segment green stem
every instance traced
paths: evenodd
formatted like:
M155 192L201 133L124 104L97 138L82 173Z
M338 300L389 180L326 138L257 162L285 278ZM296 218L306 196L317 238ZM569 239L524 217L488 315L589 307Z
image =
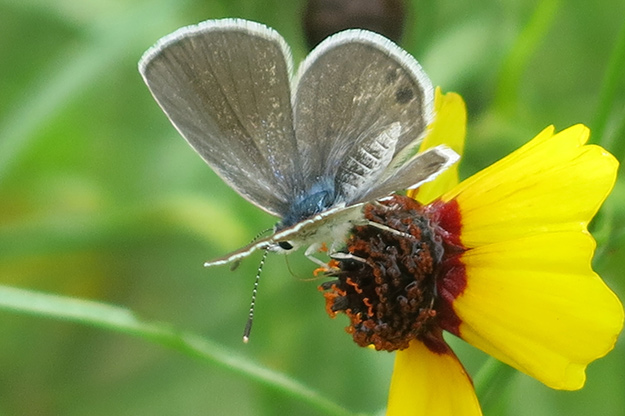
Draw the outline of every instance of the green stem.
M487 361L484 363L477 373L473 378L474 387L477 395L480 396L484 395L491 384L491 381L496 378L498 373L505 366L500 361L492 357L488 357Z
M617 85L622 82L623 74L625 70L625 24L623 24L609 61L608 66L601 89L598 107L595 117L592 124L592 130L595 141L610 149L620 141L614 142L618 135L610 136L605 136L605 130L613 105L614 100L617 95ZM620 160L624 155L620 153L614 155Z
M510 380L515 375L515 370L507 365L490 356L473 378L474 387L477 395L480 400L484 414L499 414L503 412L507 403L506 399L509 392Z
M498 82L494 104L495 111L501 114L508 114L512 112L519 101L518 97L521 79L528 62L548 30L554 20L560 5L560 0L547 0L539 2L531 18L517 38L515 43L510 52L503 61Z
M138 319L134 313L126 308L80 299L42 293L0 285L0 308L15 312L51 318L66 320L72 322L89 325L130 335L170 348L211 365L222 367L284 394L302 401L326 414L340 416L354 416L354 413L327 399L317 392L285 375L263 367L207 339L191 333L179 331L166 324L145 322Z

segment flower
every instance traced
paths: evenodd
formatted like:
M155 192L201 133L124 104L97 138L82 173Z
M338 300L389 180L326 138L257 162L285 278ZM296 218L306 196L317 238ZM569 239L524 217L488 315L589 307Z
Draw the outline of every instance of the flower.
M350 319L348 331L360 345L397 352L388 403L388 415L472 416L482 414L469 376L442 336L442 330L450 332L492 356L555 389L572 390L583 387L586 367L590 362L607 354L613 347L623 326L624 313L621 303L590 266L596 244L586 227L614 186L618 162L600 146L586 144L590 131L581 124L556 133L550 126L518 150L459 184L457 166L409 195L417 200L397 195L367 206L364 213L370 224L353 228L343 254L331 263L330 275L336 278L322 285L329 315L345 312ZM436 93L437 117L420 150L444 143L461 154L464 140L466 115L463 100L457 95Z

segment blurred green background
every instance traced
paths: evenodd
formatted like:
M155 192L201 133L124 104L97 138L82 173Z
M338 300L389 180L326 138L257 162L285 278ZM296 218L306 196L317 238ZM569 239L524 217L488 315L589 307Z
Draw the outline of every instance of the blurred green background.
M297 254L289 258L290 271L281 256L269 257L263 274L251 343L240 342L259 256L243 262L237 270L202 268L202 262L240 246L276 221L231 191L180 138L149 94L135 67L142 53L160 37L179 27L211 18L240 17L260 21L278 30L292 47L297 62L306 54L301 25L302 1L202 0L59 0L0 0L0 285L125 306L147 321L165 322L176 330L201 334L233 354L290 377L352 412L383 413L394 356L357 347L344 332L345 318L328 319L316 280L307 280L315 266ZM625 146L625 2L616 0L598 2L541 0L459 2L413 1L402 45L418 58L436 85L464 96L469 112L467 148L461 171L465 177L522 145L550 123L561 129L580 122L593 128L593 141L604 145L622 160ZM0 310L0 415L283 415L320 415L326 412L284 390L276 389L220 361L206 362L133 336L73 322L19 312L23 308L6 306L11 292L4 292L4 309ZM587 386L579 392L556 392L515 371L483 398L486 415L625 415L625 347L622 336L614 352L589 366ZM593 227L600 245L595 267L620 298L625 300L625 189L622 177ZM469 371L474 375L486 357L458 340L450 340Z

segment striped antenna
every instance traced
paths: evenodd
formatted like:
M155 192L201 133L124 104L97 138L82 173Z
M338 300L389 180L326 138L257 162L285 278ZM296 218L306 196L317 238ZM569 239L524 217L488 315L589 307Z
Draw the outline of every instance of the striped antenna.
M243 343L248 343L253 321L256 299L258 288L261 272L265 262L268 253L268 249L265 249L260 263L257 272L253 288L251 301L248 318L244 331L243 338Z

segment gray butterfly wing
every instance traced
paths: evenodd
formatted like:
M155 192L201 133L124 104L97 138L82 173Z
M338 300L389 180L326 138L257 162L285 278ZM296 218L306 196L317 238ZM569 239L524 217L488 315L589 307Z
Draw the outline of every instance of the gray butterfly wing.
M430 81L414 58L385 38L374 33L357 30L349 30L333 36L320 44L306 59L299 69L294 90L295 130L300 152L307 155L302 167L305 177L335 177L335 186L339 193L338 199L349 204L363 197L380 178L389 178L413 156L433 116L433 88Z
M414 156L393 172L393 174L373 187L366 191L352 203L357 203L369 201L387 196L393 192L398 190L413 189L418 187L427 182L434 180L437 176L459 160L459 155L450 148L441 145L427 150Z
M278 33L260 24L236 19L223 19L183 28L165 37L144 54L139 64L139 70L153 95L178 131L223 180L248 200L271 214L282 216L287 210L294 194L300 186L297 145L293 126L290 85L292 63L289 48Z

